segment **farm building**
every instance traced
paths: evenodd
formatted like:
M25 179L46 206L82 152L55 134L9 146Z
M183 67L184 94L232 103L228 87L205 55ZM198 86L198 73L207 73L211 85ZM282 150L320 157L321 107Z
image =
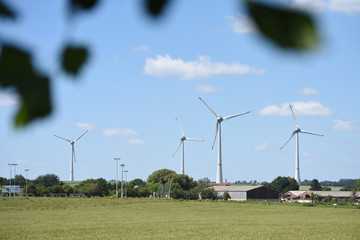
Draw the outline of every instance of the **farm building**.
M349 191L314 191L310 190L308 191L289 191L282 195L281 200L288 201L309 202L311 202L311 197L312 195L316 195L320 196L324 198L328 196L331 196L332 198L336 198L340 201L344 200L346 198L350 198L353 192ZM357 192L357 200L360 200L360 192Z
M231 198L231 200L259 200L274 201L278 201L279 199L279 192L275 190L262 186L213 186L214 190L221 196L222 195L226 192L228 192Z

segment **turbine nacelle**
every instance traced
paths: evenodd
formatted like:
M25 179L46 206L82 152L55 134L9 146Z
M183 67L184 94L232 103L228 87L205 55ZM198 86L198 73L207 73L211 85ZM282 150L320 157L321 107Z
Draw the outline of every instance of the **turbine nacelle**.
M185 138L187 137L183 136L181 137L181 141L183 141L187 139Z
M224 120L223 117L219 116L217 118L217 122L220 123Z

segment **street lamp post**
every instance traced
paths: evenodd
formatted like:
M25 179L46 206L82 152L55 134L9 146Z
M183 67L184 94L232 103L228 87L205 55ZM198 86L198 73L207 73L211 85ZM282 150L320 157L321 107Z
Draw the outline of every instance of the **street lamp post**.
M118 160L120 160L120 158L114 158L114 159L116 162L116 198L118 198Z
M16 166L19 164L13 164L14 168L14 182L13 180L14 187L15 189L15 185L16 171ZM14 191L14 198L16 194Z
M12 174L11 176L12 170L12 165L14 164L9 163L8 164L10 167L10 181L9 179L10 183L9 181L10 185L10 187L9 198L11 195L11 188L12 190L11 183L11 178Z
M127 199L127 176L128 170L123 171L125 172L125 196Z
M28 197L28 190L27 181L28 175L27 174L29 170L30 169L25 169L26 175L26 197Z
M123 198L123 167L126 165L124 164L119 165L122 167L121 182L121 198Z

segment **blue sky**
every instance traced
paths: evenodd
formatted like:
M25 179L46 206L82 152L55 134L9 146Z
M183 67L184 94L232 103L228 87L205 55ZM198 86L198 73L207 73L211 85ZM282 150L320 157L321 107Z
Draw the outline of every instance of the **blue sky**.
M120 157L128 173L128 180L136 178L146 179L153 171L164 168L180 171L180 152L172 156L182 135L174 118L177 117L186 136L205 140L205 142L185 142L185 173L197 179L206 177L215 182L216 175L217 147L211 148L217 119L197 97L202 97L219 115L226 116L247 111L252 112L222 123L223 177L229 181L246 180L271 181L278 176L294 176L295 160L295 138L279 150L295 128L288 104L292 104L300 127L304 130L324 134L325 137L300 134L300 179L337 180L341 178L359 178L360 161L360 116L358 106L360 98L360 53L360 1L285 1L288 5L309 9L316 18L322 41L317 48L307 52L281 51L259 36L238 1L172 1L160 21L154 21L145 14L140 1L103 1L95 11L67 20L65 1L17 1L8 1L21 14L17 22L1 22L0 35L32 51L38 67L51 76L54 110L51 116L20 130L14 129L12 121L18 102L15 92L0 89L0 176L9 177L9 163L18 163L16 172L25 175L24 169L30 169L29 178L33 179L42 174L51 173L57 174L61 180L69 180L70 144L53 136L54 134L74 140L85 131L90 130L75 145L77 161L74 165L74 180L94 178L116 179L114 157ZM68 41L87 45L91 51L90 60L79 76L74 78L62 73L58 66L61 46Z

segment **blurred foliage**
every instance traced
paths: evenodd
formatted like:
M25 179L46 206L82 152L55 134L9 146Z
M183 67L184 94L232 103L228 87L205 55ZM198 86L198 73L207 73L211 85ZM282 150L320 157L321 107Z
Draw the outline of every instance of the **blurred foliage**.
M0 18L7 19L15 19L16 17L16 15L14 11L8 6L7 6L4 2L0 1Z
M282 48L303 49L308 49L316 46L319 40L318 38L314 21L310 14L297 10L289 9L288 7L269 5L253 1L247 1L246 4L250 15L254 21L259 31L268 39L273 42L278 46Z
M79 72L86 62L89 56L89 55L88 51L86 47L82 47L67 45L63 51L62 56L62 69L69 74L76 76Z
M19 108L15 116L14 123L15 126L24 126L35 120L50 115L52 108L51 93L49 86L51 81L50 77L43 74L34 66L31 54L22 47L6 44L3 39L0 43L1 54L0 57L0 87L5 88L13 88L17 93L21 101ZM292 9L288 6L283 6L279 3L276 5L269 5L259 1L244 0L244 6L248 11L250 15L261 34L281 48L300 50L308 49L314 47L318 42L318 38L315 24L313 18L310 14ZM89 48L82 46L78 46L75 44L67 45L62 42L61 65L62 71L68 74L76 77L85 66L89 59ZM70 17L81 12L89 12L99 6L101 0L68 0L68 12ZM143 0L142 4L146 12L150 16L154 19L158 19L165 11L171 0ZM0 0L0 20L6 20L15 21L21 13L16 12L10 5Z

